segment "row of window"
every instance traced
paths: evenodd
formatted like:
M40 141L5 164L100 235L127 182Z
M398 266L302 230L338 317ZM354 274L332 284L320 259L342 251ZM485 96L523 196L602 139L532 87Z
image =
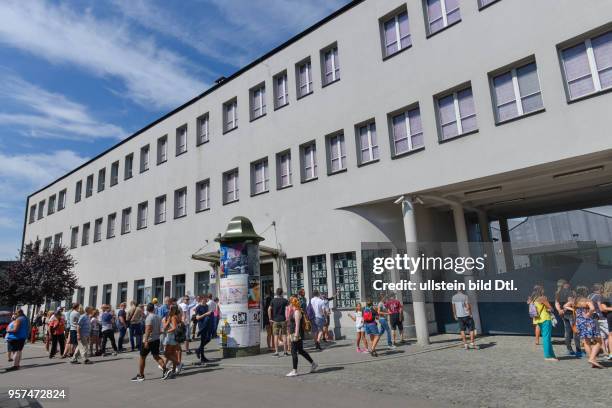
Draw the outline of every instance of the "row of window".
M535 61L529 60L490 75L496 120L499 123L542 110L544 106ZM612 31L562 51L562 59L568 79L568 91L575 97L586 96L585 90L604 90L612 87ZM476 114L471 87L469 83L434 97L440 142L477 131ZM392 156L396 157L424 148L424 143L419 104L418 103L388 115ZM379 152L375 121L371 120L355 126L355 137L359 166L378 160ZM347 170L347 157L344 134L341 130L326 137L327 170L330 175ZM315 140L299 145L301 183L318 179L317 148ZM251 195L257 195L270 191L268 157L251 163ZM293 186L291 149L276 154L276 188L281 189ZM239 201L239 169L235 168L223 174L223 204ZM199 212L210 208L210 179L196 183L196 195L195 210ZM179 218L187 215L187 186L174 191L174 218ZM155 224L166 222L166 194L155 199ZM137 229L147 228L148 219L148 201L138 204L136 223ZM129 233L131 229L131 207L123 210L121 214L121 234ZM116 213L108 215L106 238L115 237ZM103 219L99 218L94 223L93 242L101 241ZM90 223L85 223L82 228L81 246L89 243ZM590 74L576 75L583 59L589 63ZM71 247L76 248L78 241L78 226L72 229ZM59 195L58 210L65 207L66 190L62 190ZM49 214L55 206L55 194L49 198ZM38 217L44 210L44 199L38 206ZM33 206L30 210L30 221L34 218L37 209ZM51 236L45 240L45 247L51 246ZM88 178L88 186L94 182Z
M610 89L612 85L612 31L583 40L559 50L567 94L570 101ZM543 103L535 60L526 61L490 75L496 123L501 123L543 109ZM470 83L435 96L439 140L443 141L477 131L476 113ZM408 108L390 115L390 125L392 156L398 156L424 147L419 105L416 103ZM386 52L396 51L410 44L406 10L404 6L380 21ZM360 165L378 160L379 155L375 122L362 123L356 130L358 161ZM346 169L346 156L343 133L328 136L328 174ZM323 83L328 84L339 79L338 45L334 44L321 51ZM316 145L312 142L301 146L301 182L317 179ZM436 12L431 24L435 27L454 19L459 10L457 0L449 8L450 0L427 1L428 9ZM305 96L312 92L310 58L295 65L299 97ZM291 186L291 155L289 150L277 158L277 189ZM268 191L267 159L263 159L254 165L256 181L251 184L251 195ZM236 169L224 174L224 204L238 200L238 174ZM274 77L276 108L288 103L287 76L286 71ZM265 114L265 82L251 90L251 110L255 116ZM237 97L224 104L224 130L231 130L237 126ZM209 115L207 113L197 118L197 145L209 141ZM176 156L187 151L188 128L185 124L176 129ZM157 164L167 162L168 138L166 134L157 140ZM45 216L45 199L30 207L29 223ZM150 146L147 144L140 149L140 173L149 170ZM134 154L124 157L124 180L133 177ZM110 187L119 182L119 160L111 164ZM97 192L105 190L106 167L98 171ZM92 196L94 188L94 174L86 178L85 197ZM66 193L66 188L58 193L57 211L66 207ZM54 214L56 205L56 194L48 198L47 215ZM79 180L75 187L75 202L81 201L83 182ZM436 10L446 10L439 15Z
M389 56L411 45L406 5L380 20L381 32L385 56ZM460 20L458 0L427 0L427 7L431 33ZM320 50L321 82L324 87L340 79L340 65L337 43ZM313 93L312 69L311 58L307 57L295 65L296 93L298 100ZM266 115L266 90L265 81L250 89L250 119L254 120ZM289 89L286 69L273 77L273 88L274 108L278 109L289 104ZM223 132L228 132L238 127L238 101L236 97L223 104ZM205 113L196 119L197 145L201 145L209 141L209 114ZM185 124L176 129L176 157L187 152L188 126ZM168 156L168 136L164 135L157 140L157 164L166 163ZM143 173L149 169L150 157L150 147L148 143L140 149L139 172ZM124 158L124 181L133 177L134 156L132 152ZM119 183L119 160L111 164L110 179L110 187ZM106 167L98 170L97 192L104 191L106 182ZM85 179L85 198L92 196L94 191L94 173ZM83 184L81 180L76 183L74 200L75 204L82 199ZM66 189L59 192L58 211L66 207ZM49 197L48 215L55 213L55 195ZM38 203L38 220L44 217L45 199ZM36 221L36 203L30 207L29 223ZM480 0L481 7L496 0ZM333 163L336 167L342 160L338 157ZM371 157L375 154L370 150L366 154Z
M185 274L173 275L171 281L165 281L163 277L152 278L150 287L146 287L146 279L139 279L134 281L133 292L132 299L138 304L143 304L152 300L153 298L162 299L166 296L170 296L179 299L186 295L185 287L186 279ZM206 294L209 290L209 271L203 271L194 273L194 287L197 294ZM128 282L118 282L116 292L116 305L128 302ZM112 304L112 283L102 285L102 293L101 304ZM98 285L89 286L89 292L87 305L93 307L97 307L98 293ZM75 301L82 305L85 305L85 287L77 288Z

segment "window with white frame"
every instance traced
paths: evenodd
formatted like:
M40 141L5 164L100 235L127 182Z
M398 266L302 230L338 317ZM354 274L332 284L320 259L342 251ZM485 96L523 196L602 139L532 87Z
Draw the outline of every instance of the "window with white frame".
M186 124L176 129L176 156L177 156L186 152L187 150L187 133L188 129Z
M78 245L78 237L79 227L77 226L71 228L71 235L70 248L73 249L77 247Z
M95 220L94 225L94 235L93 242L97 242L101 241L102 237L102 228L103 220L104 219L100 218Z
M75 203L81 201L82 191L82 181L80 180L76 182L75 187Z
M186 216L187 212L186 206L187 202L187 187L183 187L175 191L174 196L174 218L178 218Z
M158 138L157 143L157 163L158 165L163 163L167 161L167 153L168 139L167 135Z
M107 220L107 234L106 239L113 238L115 235L116 215L116 213L113 213L108 215Z
M285 151L277 154L277 188L281 189L292 185L292 177L291 158L291 154L290 150Z
M133 175L133 154L129 154L125 156L124 175L124 180L130 179Z
M297 71L297 87L298 97L300 98L310 94L313 90L312 85L312 71L310 59L298 64L296 71Z
M105 186L105 181L106 169L104 168L102 169L100 169L98 175L98 186L97 191L100 192L104 190Z
M89 175L86 180L86 189L85 196L88 197L92 196L93 192L94 177L93 173L92 175Z
M254 195L262 193L269 191L269 181L268 160L269 159L265 158L264 159L251 163L251 185L252 187L251 194Z
M490 4L494 3L500 0L478 0L479 8L481 9L489 5Z
M365 164L379 159L379 150L377 141L376 126L375 121L370 121L370 122L357 126L357 140L359 164Z
M56 233L54 237L54 247L57 248L61 247L62 245L63 233Z
M275 108L277 109L286 105L289 103L288 96L288 81L287 72L285 71L278 74L273 78L274 88L274 98Z
M265 115L266 113L266 99L265 84L262 84L250 90L251 108L251 121Z
M157 197L155 201L155 224L157 224L162 223L166 221L166 195L162 195L162 196Z
M328 171L330 174L338 172L346 169L346 153L344 137L344 133L338 133L327 137L327 141L328 159L329 166Z
M496 119L498 123L518 117L533 112L543 109L543 103L537 71L536 63L532 62L495 75L492 79L492 83L494 90Z
M81 246L83 246L88 245L89 241L90 227L90 223L86 223L84 224L83 225L82 235Z
M57 206L58 206L57 210L59 211L64 209L66 206L66 201L67 191L68 190L64 189L60 191L58 197L58 202Z
M316 146L316 142L312 142L301 146L301 176L303 182L316 179L317 177L317 169Z
M392 115L391 120L392 142L393 154L396 156L424 147L422 126L420 112L420 108L416 106L400 113Z
M116 161L112 163L111 167L111 171L110 186L113 186L117 184L119 179L119 161Z
M46 215L50 215L54 213L55 211L56 199L56 195L54 194L55 195L51 195L48 200L48 214Z
M461 20L459 4L459 0L426 0L426 12L429 26L428 31L430 35L435 33L456 22Z
M438 123L440 134L440 140L447 140L463 134L471 132L477 129L476 115L471 86L452 93L437 98L437 103Z
M130 220L131 216L131 207L122 210L121 229L121 233L124 234L129 233L131 228L131 224Z
M200 145L205 143L209 141L209 115L210 114L206 113L197 118L197 144Z
M409 21L407 12L405 9L381 21L381 25L384 49L384 56L387 57L411 46L411 36L409 28Z
M204 211L210 208L210 183L209 179L198 182L196 185L196 212Z
M224 132L227 132L237 128L238 124L237 107L237 100L236 98L232 100L227 102L223 106L223 118L224 122L223 126Z
M143 146L140 151L140 171L141 173L147 171L149 168L149 160L150 148L148 144L144 146Z
M36 218L36 208L37 208L36 204L35 204L30 207L29 216L29 223L31 223L35 222Z
M226 204L240 200L239 199L239 173L238 169L234 169L223 174L224 205Z
M340 68L338 54L338 48L336 45L321 52L323 65L323 84L327 85L340 79Z
M43 200L39 202L38 207L38 220L42 219L44 217L45 201L46 200Z
M148 209L148 202L146 201L144 202L143 202L138 205L137 214L137 229L142 229L147 227Z
M52 245L52 237L46 237L43 244L43 251L48 251L51 249Z
M561 57L565 82L569 98L571 100L608 89L612 87L612 30L602 35L587 39L579 44L566 48L561 51Z

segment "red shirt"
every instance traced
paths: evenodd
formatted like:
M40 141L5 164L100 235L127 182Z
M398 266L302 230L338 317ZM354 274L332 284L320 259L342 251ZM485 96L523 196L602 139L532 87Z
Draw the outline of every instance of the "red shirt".
M402 305L399 300L395 299L393 299L388 301L385 305L388 310L390 314L399 314L402 307Z

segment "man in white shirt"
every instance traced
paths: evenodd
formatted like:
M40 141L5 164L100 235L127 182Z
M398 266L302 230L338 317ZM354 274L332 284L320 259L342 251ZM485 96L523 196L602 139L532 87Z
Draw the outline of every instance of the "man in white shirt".
M470 349L466 340L466 330L469 331L470 337L470 346L474 349L476 349L475 342L475 326L471 311L471 307L468 296L463 291L459 290L451 299L454 318L458 321L460 329L462 341L466 350Z
M216 310L218 306L216 302L213 299L213 295L214 294L210 293L208 295L208 299L206 303L208 307L211 312L212 321L213 323L210 328L211 332L210 334L211 338L215 337L217 329L217 325L215 324L216 320L214 319L215 313Z
M315 341L315 348L318 350L322 350L320 344L321 339L323 334L323 330L325 323L325 311L326 309L325 304L325 300L321 298L320 294L318 290L314 290L312 300L311 298L310 304L314 312L315 318L313 323L312 321L313 330L315 333L314 339Z

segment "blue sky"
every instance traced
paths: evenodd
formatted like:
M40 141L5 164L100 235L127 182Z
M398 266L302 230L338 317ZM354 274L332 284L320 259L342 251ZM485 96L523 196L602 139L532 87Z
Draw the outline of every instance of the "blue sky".
M219 75L227 76L345 4L349 0L196 0L186 1L138 0L107 0L41 1L1 0L0 5L0 259L13 259L20 247L26 196L208 88Z

